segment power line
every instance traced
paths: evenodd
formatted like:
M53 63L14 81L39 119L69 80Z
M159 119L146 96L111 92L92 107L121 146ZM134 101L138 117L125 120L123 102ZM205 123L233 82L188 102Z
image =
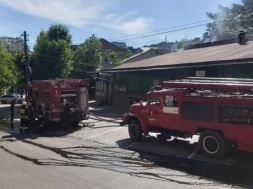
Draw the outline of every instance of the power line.
M204 26L204 24L202 24L200 25L193 26L191 27L183 28L176 30L169 31L163 32L156 34L155 35L157 35L163 34L167 32L171 32L172 33L176 31L180 31L175 34L171 34L173 35L177 35L178 33L187 29L191 29L198 28L200 26ZM220 36L232 34L236 34L238 32L232 31L231 32L227 32L224 34L216 35L212 35L209 37L217 36L219 37ZM52 58L54 58L60 60L60 58L48 55L36 53L34 53L39 55L42 56ZM94 66L89 64L90 63L78 62L73 62L76 64L80 64L90 66ZM252 20L252 17L251 19L247 18L249 19L244 19L247 20ZM154 34L150 35L146 35L149 36L154 36L154 35ZM139 37L141 36L134 38L135 39L141 38ZM247 30L247 32L250 31L252 31L252 28L251 30ZM140 37L143 38L147 36L145 36ZM235 21L231 21L229 22L233 22ZM143 41L146 42L148 41Z
M137 42L131 42L128 44L133 45L139 44L152 42L157 41L159 41L160 42L164 40L164 35L162 35L158 38L160 39L156 38L153 38L149 40L151 41L144 40L146 39L135 41ZM170 38L175 37L176 39L176 36L182 36L183 38L184 33L181 33L184 31L180 31L176 33L171 33L169 36ZM198 32L198 31L202 31L202 30L194 28L190 30L187 33L187 35ZM197 37L196 35L195 37Z
M185 8L175 1L173 0L169 0L171 1L177 6L192 16L198 19L200 18L198 17L193 13L189 11L189 10Z
M111 41L114 40L118 40L122 39L129 38L139 37L143 35L151 34L167 30L172 29L178 28L186 26L188 26L196 24L206 22L211 20L202 20L204 21L195 22L187 24L176 26L162 29L153 31L147 32L142 33L133 35L124 36L116 38L109 39L107 39Z
M205 24L207 24L211 23L212 20L208 19L209 20L204 20L200 21L187 24L181 25L176 26L162 29L148 32L146 32L138 34L125 36L115 38L109 39L107 40L118 40L127 38L138 37L143 36L141 35L151 34L167 30L172 29L179 28L192 25L201 23L205 22L209 22ZM219 19L222 19L222 17L219 17Z
M155 34L145 35L137 37L128 38L124 39L127 40L125 41L135 39L148 37L158 35L165 34L173 32L175 32L187 29L194 28L206 25L207 24L202 24L198 25L189 27L187 27L179 29L171 30L163 32L160 32Z
M60 58L48 55L49 54L46 54L34 53L40 56L42 56L48 58L52 58L57 60L61 60ZM95 65L91 65L90 63L81 62L78 62L74 61L73 64L79 64L81 65L93 67ZM228 32L222 35L212 35L209 37L217 36L217 37L221 36L220 37L224 35L235 34L237 34L237 32ZM141 43L146 42L148 41L142 41L144 42L139 42ZM252 31L253 29L249 30L246 31ZM154 41L158 41L156 40L151 40ZM47 60L49 59L45 59L43 60Z
M163 34L176 32L181 31L188 29L204 26L207 26L207 24L211 24L215 23L215 20L211 22L209 21L211 20L203 20L203 21L191 23L189 24L172 27L154 31L142 33L139 34L126 36L112 39L108 39L111 40L117 40L122 41L127 40L125 41L136 39L149 37ZM236 22L249 21L253 19L251 18L247 18L243 20L241 20L239 21L235 19L233 20L227 21L227 24L234 22ZM198 23L207 22L208 21L210 22L203 24L199 25L195 25L190 27L179 28L181 27L189 25L197 24ZM218 17L217 19L221 20L227 18L225 17ZM180 29L170 30L168 32L168 29L172 29L174 28L178 28ZM163 31L165 32L162 32Z
M187 24L171 27L158 30L150 31L151 32L146 32L138 34L130 35L109 39L107 39L111 41L114 40L119 40L123 38L123 39L132 37L136 37L140 35L144 35L153 33L160 32L165 30L178 28L190 25L206 22L213 22L213 19L206 19L208 20L204 20L200 21ZM173 0L172 1L172 2L182 9L183 9L189 13L189 14L193 15L193 13L189 12L188 9L186 9ZM215 19L223 20L221 19L225 19L228 17L226 16L219 16ZM231 14L228 16L237 16L237 14ZM195 15L194 16L195 18Z
M76 64L78 64L90 67L94 67L95 66L90 63L81 62L77 62L72 60L69 61L73 61L73 65ZM50 58L58 60L61 60L61 58L51 56L46 54L34 53L35 54L39 55L37 56L42 56L46 58ZM48 59L47 59L43 59L41 60L48 61Z
M231 34L236 34L239 32L235 29L236 30L224 31L225 29L222 30L220 34L212 34L210 35L209 33L209 37L217 36L215 37L223 36ZM145 40L141 41L133 42L131 43L130 41L130 45L143 44L147 45L148 42ZM172 33L168 36L170 36L170 38L174 36L177 37L175 36L184 35L179 33L183 31L182 29L181 31L174 33ZM187 34L188 35L194 32L195 31L200 31L200 29L193 29L195 30L191 30L190 33L188 31ZM252 29L247 29L249 30L244 30L247 32L252 32ZM159 41L159 39L152 39L152 41ZM194 37L198 37L202 38L202 36L196 36ZM163 36L161 37L159 37L163 39L165 37ZM217 29L221 29L219 26ZM247 20L251 20L253 19L249 19ZM160 42L162 41L164 40L160 40Z

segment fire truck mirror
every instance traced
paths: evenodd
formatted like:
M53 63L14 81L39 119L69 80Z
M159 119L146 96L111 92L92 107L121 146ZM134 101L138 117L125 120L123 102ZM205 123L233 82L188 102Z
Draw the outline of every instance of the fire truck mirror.
M173 106L177 106L177 102L178 102L175 96L174 95L173 100L172 102Z

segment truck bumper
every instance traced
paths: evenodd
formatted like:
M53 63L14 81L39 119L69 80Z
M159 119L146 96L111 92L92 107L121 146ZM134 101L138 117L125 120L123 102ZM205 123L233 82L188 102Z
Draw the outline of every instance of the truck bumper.
M122 122L120 122L120 126L123 126L127 124L127 118L129 115L129 113L124 113L122 117Z

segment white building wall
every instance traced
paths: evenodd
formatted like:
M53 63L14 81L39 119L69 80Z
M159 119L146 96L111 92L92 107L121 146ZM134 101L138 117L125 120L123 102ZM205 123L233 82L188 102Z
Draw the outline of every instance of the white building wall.
M5 37L0 37L0 45L5 48L9 51L11 51L22 50L23 48L23 39L19 38Z

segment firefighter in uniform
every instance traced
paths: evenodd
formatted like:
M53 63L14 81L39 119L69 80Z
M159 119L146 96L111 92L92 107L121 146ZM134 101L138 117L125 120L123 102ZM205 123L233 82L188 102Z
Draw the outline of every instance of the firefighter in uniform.
M20 107L18 111L20 118L20 131L21 135L23 133L27 133L28 131L27 120L28 122L29 111L26 105L27 105L26 102L23 102L21 107Z
M28 131L32 131L34 128L33 129L34 125L33 124L35 120L35 110L34 105L30 102L29 101L28 108L29 112L28 119L27 123Z
M16 99L15 99L11 101L11 105L10 109L11 113L11 120L10 118L11 122L11 128L14 128L14 122L13 124L14 117L14 113L16 101Z

